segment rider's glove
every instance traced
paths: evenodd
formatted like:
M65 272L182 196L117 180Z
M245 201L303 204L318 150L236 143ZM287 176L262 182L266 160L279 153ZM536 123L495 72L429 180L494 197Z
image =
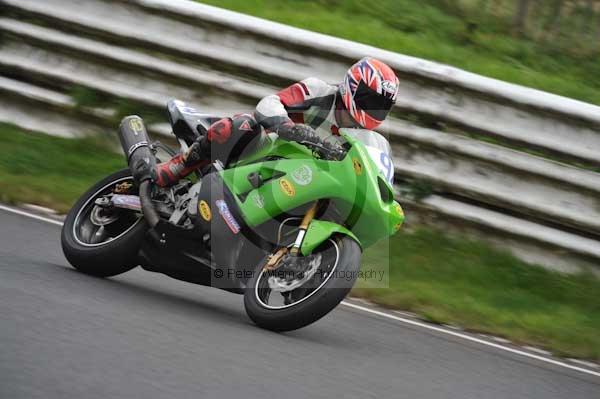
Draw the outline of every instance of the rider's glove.
M322 139L317 135L312 127L302 124L283 124L277 131L280 138L290 141L294 141L306 145L319 154L321 158L328 159L343 159L344 149L336 143L329 142Z
M184 164L187 168L197 164L203 160L210 159L211 151L211 146L209 141L206 136L200 136L188 149L183 155Z
M339 160L343 159L346 152L343 147L339 144L335 142L321 141L321 148L317 150L322 158L332 160Z
M280 138L285 140L298 142L300 143L304 142L317 144L320 143L320 138L316 135L315 130L311 127L307 125L301 124L296 124L290 123L281 125L276 131Z

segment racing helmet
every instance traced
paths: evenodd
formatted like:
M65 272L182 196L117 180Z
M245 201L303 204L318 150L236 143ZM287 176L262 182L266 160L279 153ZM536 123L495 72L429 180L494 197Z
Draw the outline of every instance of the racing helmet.
M393 70L387 64L370 57L365 57L352 66L348 71L339 87L339 92L343 105L355 121L364 129L372 130L380 126L387 116L396 101L399 88L399 81Z

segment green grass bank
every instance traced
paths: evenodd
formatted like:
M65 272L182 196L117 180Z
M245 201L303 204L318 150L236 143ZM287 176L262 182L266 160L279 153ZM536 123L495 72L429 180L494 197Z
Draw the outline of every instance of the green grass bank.
M124 157L110 150L101 139L70 139L53 137L42 134L27 132L8 124L0 124L0 201L7 203L27 202L49 207L62 212L68 211L73 202L96 181L109 174L126 166Z

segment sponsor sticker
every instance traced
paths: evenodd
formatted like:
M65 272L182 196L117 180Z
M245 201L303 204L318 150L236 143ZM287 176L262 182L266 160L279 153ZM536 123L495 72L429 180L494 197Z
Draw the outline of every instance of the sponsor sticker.
M385 81L382 81L382 87L384 91L388 93L393 95L396 93L397 87L396 83L392 81L387 80L383 80Z
M226 203L222 200L217 200L215 203L218 209L220 214L230 229L234 234L238 234L241 230L240 226L233 216Z
M358 175L362 175L363 171L363 167L359 160L357 158L353 158L352 160L354 169L357 176Z
M403 210L399 204L397 203L395 203L394 206L396 211L399 215L400 216L404 216L404 214Z
M248 120L246 120L240 125L239 130L244 131L251 131L253 130Z
M313 173L310 167L306 165L302 165L301 167L294 171L291 175L292 179L298 184L302 186L305 186L311 183L313 178Z
M395 203L394 206L395 209L399 216L401 216L403 219L404 217L404 213L401 207L398 203ZM398 222L394 227L395 231L397 231L400 229L403 222Z
M290 197L294 197L296 193L294 185L288 180L284 178L283 178L279 180L280 187L281 189L284 194Z
M200 112L194 108L186 106L183 107L180 107L180 110L182 114L187 115L199 115L202 113Z
M265 201L263 196L260 194L254 194L252 199L254 203L257 208L263 209L265 205Z
M205 221L210 221L212 218L212 213L209 205L206 201L202 200L201 200L198 205L199 212L202 217Z
M137 118L133 118L135 119L130 119L129 124L130 127L133 131L135 135L142 133L143 129L143 124L141 120Z

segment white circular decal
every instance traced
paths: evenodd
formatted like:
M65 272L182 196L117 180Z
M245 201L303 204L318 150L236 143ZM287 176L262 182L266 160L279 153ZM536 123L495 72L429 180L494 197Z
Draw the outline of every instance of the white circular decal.
M306 165L302 165L301 167L294 171L291 175L292 178L298 185L305 186L311 183L313 178L313 173L310 167Z

